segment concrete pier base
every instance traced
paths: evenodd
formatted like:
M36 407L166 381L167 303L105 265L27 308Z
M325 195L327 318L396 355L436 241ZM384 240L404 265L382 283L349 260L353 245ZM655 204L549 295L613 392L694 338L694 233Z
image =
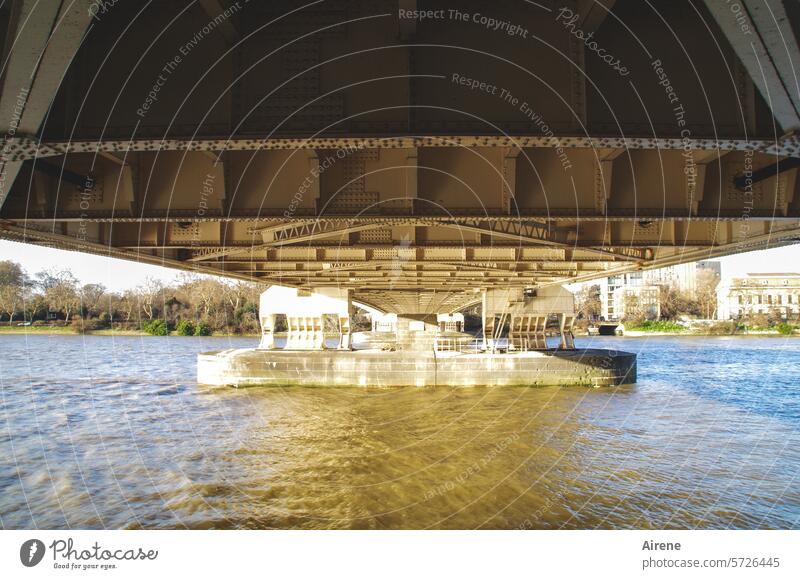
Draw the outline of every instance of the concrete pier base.
M487 353L429 352L368 350L352 351L305 351L232 349L200 354L198 358L198 382L205 385L250 386L357 386L366 387L433 386L518 386L563 385L608 386L636 382L636 354L611 350L589 349L538 351L493 354Z

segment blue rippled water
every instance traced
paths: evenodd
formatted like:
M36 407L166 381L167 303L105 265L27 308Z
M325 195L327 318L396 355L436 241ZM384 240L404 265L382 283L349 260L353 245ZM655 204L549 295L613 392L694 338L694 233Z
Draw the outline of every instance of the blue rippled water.
M800 340L772 338L582 338L579 346L612 347L639 353L639 384L614 388L405 388L393 390L288 388L210 389L195 383L195 355L201 351L254 346L254 339L0 335L0 525L9 528L798 528L800 517Z

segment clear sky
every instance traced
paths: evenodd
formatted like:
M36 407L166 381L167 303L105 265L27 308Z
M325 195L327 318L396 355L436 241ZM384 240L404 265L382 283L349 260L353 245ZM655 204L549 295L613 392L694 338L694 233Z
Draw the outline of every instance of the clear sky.
M83 283L101 283L114 292L141 284L148 276L167 282L174 280L178 274L177 270L117 259L60 250L7 241L0 240L0 260L13 260L19 262L30 275L43 269L60 268L68 268ZM724 278L742 275L748 273L781 272L800 272L800 244L763 251L753 252L722 258Z
M113 258L55 249L8 241L0 240L0 261L11 260L20 263L29 275L44 269L69 269L83 283L99 283L114 291L119 291L141 284L148 276L168 282L176 278L180 272L178 270Z

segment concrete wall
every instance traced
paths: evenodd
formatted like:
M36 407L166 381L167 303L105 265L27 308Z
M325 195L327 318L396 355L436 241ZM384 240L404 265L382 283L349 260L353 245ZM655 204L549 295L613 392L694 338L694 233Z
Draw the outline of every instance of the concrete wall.
M352 313L351 290L335 288L325 288L312 292L277 285L273 285L261 294L260 299L259 318L261 323L262 333L260 349L272 349L276 347L276 322L279 315L286 316L288 326L287 330L286 349L319 350L325 348L325 316L335 316L341 334L340 347L349 349L350 319Z
M575 302L574 295L569 291L561 286L549 286L542 288L537 288L535 296L526 296L523 290L517 288L503 289L489 289L484 292L483 301L483 321L485 326L487 317L505 314L511 315L520 314L536 314L543 315L563 313L569 315L575 315Z
M236 349L200 354L198 358L198 383L211 385L248 386L336 386L385 387L414 386L510 386L567 385L606 386L636 382L636 354L619 351L588 349L548 352L530 352L507 354L472 354L394 351L326 352L307 353L303 352Z
M350 290L335 288L322 288L313 292L305 292L295 288L273 285L261 294L260 299L259 312L260 316L280 314L291 316L320 316L326 314L336 314L342 316L349 316L351 312Z

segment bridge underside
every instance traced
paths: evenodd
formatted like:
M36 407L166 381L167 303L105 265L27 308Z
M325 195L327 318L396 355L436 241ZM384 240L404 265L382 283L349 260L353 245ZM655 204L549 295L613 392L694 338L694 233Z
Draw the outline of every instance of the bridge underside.
M446 312L479 301L482 288L542 287L792 243L800 239L800 138L796 2L743 1L738 15L719 2L618 2L458 3L459 18L444 3L407 1L292 3L195 2L117 3L99 15L93 2L51 3L19 0L1 10L6 46L0 121L8 130L2 152L0 237L273 284L312 289L332 286L353 289L353 300L394 312ZM401 18L401 10L440 10L443 18ZM525 33L485 27L482 16L520 26ZM596 45L582 41L575 31L591 35ZM601 53L621 61L612 67Z

